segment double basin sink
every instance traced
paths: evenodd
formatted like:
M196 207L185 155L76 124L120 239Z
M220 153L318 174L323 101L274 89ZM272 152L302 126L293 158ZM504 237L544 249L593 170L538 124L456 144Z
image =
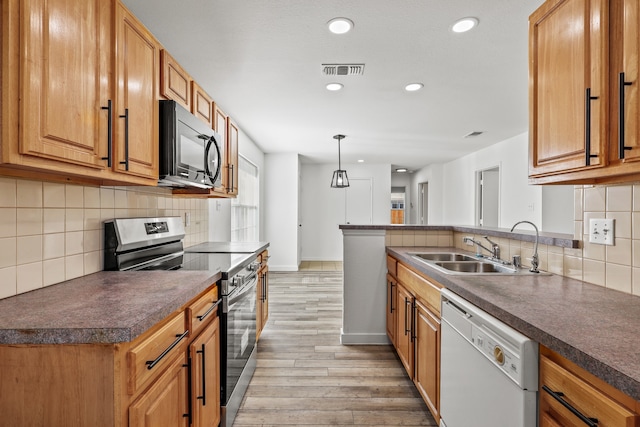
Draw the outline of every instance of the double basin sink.
M431 252L427 253L409 253L413 258L430 266L446 274L508 274L512 275L535 274L546 274L544 273L534 273L525 268L515 267L514 265L487 258L452 252Z

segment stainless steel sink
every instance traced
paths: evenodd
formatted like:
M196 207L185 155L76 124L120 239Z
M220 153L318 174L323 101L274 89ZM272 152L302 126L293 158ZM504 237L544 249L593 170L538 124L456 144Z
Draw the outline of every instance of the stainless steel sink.
M549 273L542 272L534 273L525 268L516 268L511 264L502 262L498 260L483 258L456 252L427 252L423 253L409 253L413 258L430 266L446 274L463 275L485 275L489 274L508 275L548 275Z
M514 274L518 271L514 268L510 268L506 266L496 264L487 262L473 261L463 261L461 262L435 262L435 265L439 266L447 270L464 273L509 273Z
M442 253L419 253L413 254L413 256L429 261L473 261L477 260L475 257L468 255L457 253L444 252Z

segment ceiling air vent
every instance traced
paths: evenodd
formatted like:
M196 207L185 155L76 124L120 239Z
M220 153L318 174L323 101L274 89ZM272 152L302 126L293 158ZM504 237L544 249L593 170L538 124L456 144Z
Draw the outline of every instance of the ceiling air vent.
M464 136L464 138L473 137L478 136L484 133L483 131L472 131Z
M329 76L343 76L358 75L362 75L364 71L364 64L322 64L322 74Z

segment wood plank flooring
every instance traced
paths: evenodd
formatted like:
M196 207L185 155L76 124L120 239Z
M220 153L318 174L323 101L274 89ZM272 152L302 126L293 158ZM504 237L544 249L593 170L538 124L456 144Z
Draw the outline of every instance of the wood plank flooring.
M269 321L262 333L259 344L257 368L236 418L234 427L256 427L294 426L315 427L343 425L378 426L436 426L435 422L395 354L391 346L344 346L340 344L340 330L342 319L342 272L337 272L269 273Z

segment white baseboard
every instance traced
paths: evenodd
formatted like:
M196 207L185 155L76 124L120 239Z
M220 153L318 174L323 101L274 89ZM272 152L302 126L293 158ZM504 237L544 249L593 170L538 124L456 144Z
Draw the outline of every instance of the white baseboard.
M341 337L340 335L341 344L346 345L387 345L391 344L390 340L386 334L361 333L357 334L346 334L341 330Z

